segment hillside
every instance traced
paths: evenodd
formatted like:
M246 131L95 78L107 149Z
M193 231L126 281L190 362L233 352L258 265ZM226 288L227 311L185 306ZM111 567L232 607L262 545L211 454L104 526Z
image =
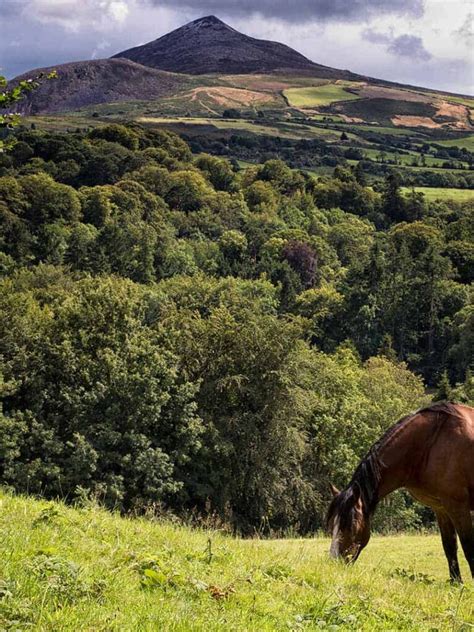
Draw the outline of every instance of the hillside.
M348 569L327 560L328 539L303 540L237 540L214 530L193 530L166 522L137 519L123 519L94 507L71 509L64 506L0 493L0 573L1 579L0 628L7 630L36 629L44 631L101 630L306 630L420 630L437 629L468 630L474 621L473 586L451 587L445 581L445 564L438 536L374 537L356 566Z
M127 58L143 65L170 71L190 74L267 72L279 69L292 69L310 72L327 77L341 76L345 73L314 63L296 51L281 43L252 38L232 28L214 16L207 16L185 25L151 42L116 54L115 58Z
M37 114L89 110L89 116L97 112L94 106L108 104L123 119L151 119L154 124L167 117L204 117L215 121L226 114L241 122L231 129L242 128L241 119L256 118L307 126L297 133L298 138L313 138L315 126L327 128L328 123L358 126L369 125L376 133L381 127L413 129L432 134L473 131L474 99L390 83L317 64L287 46L280 43L252 38L235 30L213 15L191 22L154 41L119 53L111 59L75 62L57 66L58 80L45 82L37 91L32 92L17 105L17 111L26 114ZM24 79L30 79L48 68L32 71L13 80L11 86ZM274 131L268 130L269 135L276 135Z
M120 102L138 99L149 100L169 96L187 84L186 77L176 75L151 68L147 68L125 59L87 61L73 62L49 68L44 68L31 71L14 79L10 85L14 85L20 81L34 78L42 73L46 74L54 69L57 71L57 79L46 81L35 91L29 94L18 103L16 110L25 114L49 113L67 111L106 102Z

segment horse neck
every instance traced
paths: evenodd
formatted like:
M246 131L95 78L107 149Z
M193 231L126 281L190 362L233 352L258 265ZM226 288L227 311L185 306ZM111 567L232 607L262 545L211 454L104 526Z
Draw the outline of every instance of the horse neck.
M377 457L380 467L379 483L377 493L379 501L395 490L409 485L413 478L415 470L414 466L422 462L429 439L429 429L421 416L415 415L399 428L394 433L378 450Z

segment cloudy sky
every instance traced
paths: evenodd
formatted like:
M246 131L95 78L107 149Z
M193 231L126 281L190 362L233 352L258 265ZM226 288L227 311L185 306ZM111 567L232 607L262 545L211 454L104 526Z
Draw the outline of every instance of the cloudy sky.
M108 57L121 50L152 40L189 21L210 14L216 15L235 28L255 37L280 41L288 44L316 62L386 79L474 95L474 0L0 0L0 73L10 77L31 69L76 60Z

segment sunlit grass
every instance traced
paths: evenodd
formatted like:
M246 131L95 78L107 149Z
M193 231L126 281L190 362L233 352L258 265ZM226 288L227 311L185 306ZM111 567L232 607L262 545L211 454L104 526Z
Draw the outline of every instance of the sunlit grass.
M416 192L422 192L428 201L439 200L454 200L458 202L462 202L470 200L474 200L474 190L470 189L447 188L425 187L415 187ZM404 188L405 193L411 191L411 188Z
M449 140L440 141L436 141L436 145L437 144L449 147L455 147L462 148L466 149L471 152L474 152L474 134L470 135L461 137Z
M358 95L349 92L344 88L350 85L350 81L346 84L337 84L333 83L321 86L297 88L292 88L284 91L284 95L287 99L290 105L294 107L309 108L314 107L327 106L338 101L344 101L358 99ZM358 86L357 81L353 85Z
M345 568L327 558L328 540L324 538L261 541L235 539L216 531L192 530L186 527L140 519L124 519L96 508L74 509L2 494L0 509L0 629L69 630L296 630L306 629L358 630L468 630L474 622L474 591L470 582L463 588L447 584L446 565L437 536L375 537L355 567Z

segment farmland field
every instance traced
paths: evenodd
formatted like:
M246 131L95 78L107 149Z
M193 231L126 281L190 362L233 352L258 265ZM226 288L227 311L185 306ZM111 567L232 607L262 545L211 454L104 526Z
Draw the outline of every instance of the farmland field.
M398 136L420 137L423 133L418 130L399 128L393 127L389 127L376 124L371 125L357 124L358 125L351 124L346 127L355 131L360 130L364 131L373 132L379 134Z
M346 85L330 84L315 87L293 88L284 91L284 95L288 100L289 104L294 107L308 108L331 105L333 102L358 99L358 95L349 92L344 89L350 85L348 81Z
M171 125L194 126L212 126L221 130L239 130L261 135L267 135L284 137L293 139L306 138L317 138L322 137L326 140L333 141L337 140L340 136L340 132L320 127L284 122L268 125L259 124L250 120L240 119L209 118L197 117L182 118L176 117L150 117L144 116L136 119L138 123L149 125Z
M449 147L455 147L464 148L472 152L474 151L474 134L468 136L462 137L455 139L440 141L436 141L436 144Z
M470 200L474 200L474 190L465 189L447 188L415 187L415 190L424 194L427 200L431 201L441 199L451 199L458 202L462 202ZM408 188L404 188L405 192L412 190Z
M138 519L123 519L92 506L76 509L4 494L0 495L0 573L1 577L0 628L11 630L31 629L44 631L193 630L370 630L470 630L474 622L474 586L469 579L464 587L448 585L445 559L437 535L422 536L374 537L356 565L349 569L327 559L327 538L275 540L239 540L212 530L193 530L166 522ZM466 564L462 558L462 569L467 580Z

